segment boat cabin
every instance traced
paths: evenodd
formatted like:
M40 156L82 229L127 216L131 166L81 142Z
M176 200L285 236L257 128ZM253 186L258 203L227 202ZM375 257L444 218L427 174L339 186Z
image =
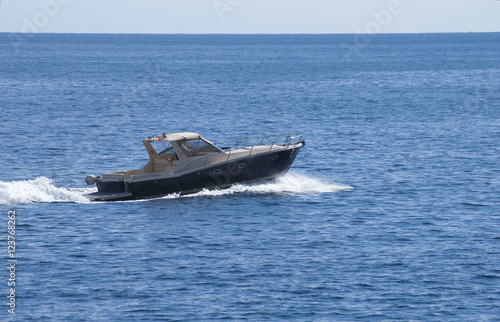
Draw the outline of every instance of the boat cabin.
M178 170L182 171L196 165L200 159L204 159L206 164L208 160L207 156L221 153L225 155L224 151L219 148L209 141L205 139L200 135L195 133L176 133L172 134L165 134L148 138L142 142L147 151L149 157L149 161L143 169L120 171L103 174L101 178L114 180L119 179L124 180L145 175L157 173L167 173L172 174Z
M187 159L217 153L224 153L222 150L198 134L194 133L175 133L173 134L165 134L147 139L142 141L148 153L150 159L149 163L145 166L143 173L168 172L172 172L178 164L187 160Z

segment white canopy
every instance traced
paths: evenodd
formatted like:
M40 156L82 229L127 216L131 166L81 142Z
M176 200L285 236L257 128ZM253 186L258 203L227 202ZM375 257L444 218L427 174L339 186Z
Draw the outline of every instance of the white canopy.
M199 134L190 132L182 132L180 133L174 133L163 135L159 135L155 137L149 138L150 141L169 141L190 140L194 140L203 138Z

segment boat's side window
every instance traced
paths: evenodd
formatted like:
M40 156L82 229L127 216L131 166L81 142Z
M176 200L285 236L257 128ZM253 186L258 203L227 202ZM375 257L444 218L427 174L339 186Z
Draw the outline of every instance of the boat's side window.
M188 156L195 156L222 152L222 151L213 145L201 139L194 139L196 140L192 140L186 141L181 143L180 146L184 153Z
M208 154L224 152L214 145L204 140L200 139L194 139L196 140L192 140L185 142L193 151L188 154L189 153L185 153L189 156L205 155Z

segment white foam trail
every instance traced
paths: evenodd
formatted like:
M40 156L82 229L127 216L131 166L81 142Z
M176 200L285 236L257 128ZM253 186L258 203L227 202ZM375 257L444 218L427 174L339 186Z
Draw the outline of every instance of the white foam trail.
M38 202L67 202L86 203L90 201L83 195L95 191L95 188L72 188L56 187L53 182L53 181L45 177L39 177L33 180L17 181L5 182L0 180L0 205L16 204Z
M84 195L97 191L95 187L89 188L74 188L56 187L51 179L44 177L39 177L33 180L17 181L12 181L8 182L0 181L0 205L6 205L39 202L45 203L60 202L88 203L90 202ZM250 185L244 184L237 184L228 189L206 190L193 194L187 195L182 197L214 197L227 195L248 193L255 194L314 194L331 193L346 190L350 190L354 188L344 185L334 184L304 175L293 173L288 174L273 181ZM179 194L172 194L159 199L176 199L181 197Z
M182 197L214 197L241 193L264 194L314 194L331 193L346 190L352 190L353 187L345 185L334 184L304 175L293 173L288 173L288 174L273 181L256 184L247 185L245 184L237 184L227 189L205 190L197 193L184 196ZM180 197L177 195L170 195L162 198L166 199L174 199Z

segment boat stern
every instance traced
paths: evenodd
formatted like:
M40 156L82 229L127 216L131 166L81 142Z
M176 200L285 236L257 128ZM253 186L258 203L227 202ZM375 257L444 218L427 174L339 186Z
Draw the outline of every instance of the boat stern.
M112 173L104 174L100 177L96 177L91 175L87 176L85 180L87 184L91 185L96 184L98 191L85 196L91 201L114 201L132 199L132 194L126 191L125 180L123 172L114 172Z

